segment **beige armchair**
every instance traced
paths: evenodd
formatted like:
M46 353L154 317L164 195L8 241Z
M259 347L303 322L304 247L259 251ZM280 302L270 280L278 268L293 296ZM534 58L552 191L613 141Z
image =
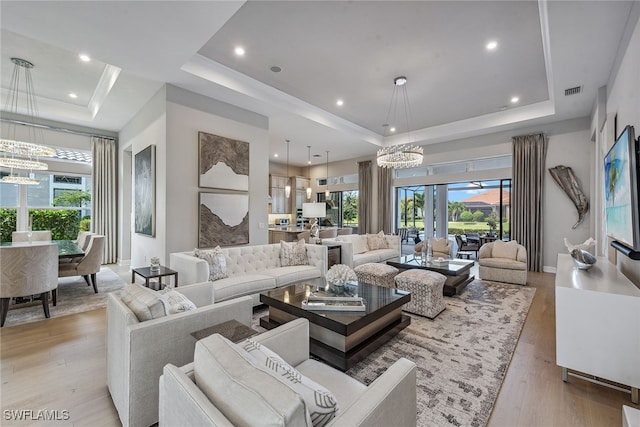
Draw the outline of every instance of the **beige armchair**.
M515 241L511 241L507 243L497 239L497 241L484 244L479 251L479 275L480 279L494 281L525 285L527 281L527 253L526 248Z
M93 287L95 293L98 293L96 274L100 271L103 256L104 240L104 236L95 234L90 236L90 240L84 255L78 262L74 262L59 264L58 277L83 276L88 285Z
M32 231L31 241L52 241L52 234L50 230L39 230L37 231ZM29 231L16 231L12 233L12 242L29 242Z
M224 342L215 334L196 343L194 362L179 368L171 364L165 365L160 383L159 425L164 426L190 425L205 426L256 425L280 418L282 414L274 414L274 408L280 409L285 408L288 414L293 414L291 425L299 425L293 421L303 419L307 405L299 393L253 365L238 352L239 346ZM375 380L367 386L323 363L309 358L309 320L300 318L252 338L275 353L304 376L330 391L335 397L339 410L336 416L327 422L326 426L416 426L416 367L414 363L401 357ZM215 370L221 366L229 375L216 375ZM320 406L327 401L321 399L316 402Z
M432 253L432 257L437 258L441 257L444 258L453 258L453 243L451 240L444 238L431 238ZM428 242L427 240L416 244L414 250L419 253L426 249Z
M45 317L50 318L48 298L50 291L54 291L57 287L58 281L58 249L55 243L35 243L31 245L7 246L0 247L0 308L1 326L4 326L11 297L21 297L39 294L41 296Z

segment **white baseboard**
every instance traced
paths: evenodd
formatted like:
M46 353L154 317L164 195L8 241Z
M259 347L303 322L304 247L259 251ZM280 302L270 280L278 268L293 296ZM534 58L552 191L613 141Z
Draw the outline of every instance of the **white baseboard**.
M552 273L556 274L555 273L557 272L557 268L553 266L543 266L543 272Z
M130 267L131 263L131 261L130 259L122 260L124 259L119 259L117 263L118 266Z

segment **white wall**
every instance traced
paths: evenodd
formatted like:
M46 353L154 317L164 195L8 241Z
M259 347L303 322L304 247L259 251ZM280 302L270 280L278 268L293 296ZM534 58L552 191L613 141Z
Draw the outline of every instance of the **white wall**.
M156 236L152 237L134 233L132 220L128 229L122 228L122 233L131 235L131 266L147 265L151 256L158 256L164 265L168 265L168 255L172 252L190 250L197 246L198 206L198 192L215 190L198 188L198 130L250 142L250 180L249 184L250 234L250 245L268 243L267 217L268 171L268 122L265 117L167 84L157 93L125 127L120 134L119 169L120 183L119 200L120 206L125 206L128 198L132 200L130 210L122 209L119 215L120 225L126 224L126 217L132 218L134 202L131 187L132 175L127 176L127 167L137 153L151 144L156 145ZM126 248L121 248L122 254L126 254ZM130 150L133 156L127 155Z
M119 183L119 206L124 206L125 197L130 199L130 211L123 211L119 213L120 234L130 233L131 239L131 265L135 267L149 264L149 258L157 255L165 266L169 259L165 257L166 249L166 159L166 122L166 88L164 85L120 132L119 157L119 175L122 179ZM156 145L156 207L155 211L156 225L156 233L155 237L134 233L134 225L133 218L135 206L131 186L127 189L123 184L127 179L132 183L133 177L124 175L125 167L122 161L126 160L133 161L135 154L152 144ZM130 226L126 229L122 226L126 215L130 218ZM124 150L130 150L133 156L126 156ZM133 165L130 169L134 175L135 173Z
M544 271L555 272L557 256L558 253L566 253L566 248L563 241L565 237L572 243L581 243L590 237L595 237L591 225L590 216L595 213L591 207L583 222L575 230L571 228L577 221L578 217L576 207L566 194L554 180L548 170L558 165L562 165L571 167L584 194L591 201L591 191L590 186L594 151L594 147L590 140L590 132L587 128L583 130L550 136L546 160L544 184L543 225L543 265Z
M269 168L268 133L266 129L232 120L171 102L167 103L167 134L169 158L167 192L167 217L170 226L167 230L167 253L190 250L197 247L199 192L216 192L216 190L198 188L198 132L202 131L248 142L250 146L249 213L249 245L264 244L268 243L268 228L260 228L260 224L267 224L268 182Z
M613 80L608 86L608 93L606 105L607 117L617 116L618 132L626 125L634 125L637 137L640 132L640 25L637 17L640 4L635 4L636 24L618 71ZM640 261L634 261L619 253L617 260L618 268L631 280L640 287ZM607 148L613 144L613 139L607 142Z

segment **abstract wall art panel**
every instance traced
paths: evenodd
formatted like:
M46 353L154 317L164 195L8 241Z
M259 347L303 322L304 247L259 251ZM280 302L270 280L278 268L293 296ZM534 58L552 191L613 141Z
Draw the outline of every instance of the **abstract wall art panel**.
M135 232L141 234L151 236L155 236L155 145L150 145L135 155L134 174L135 208Z
M199 186L205 188L212 188L242 191L249 191L249 143L199 131Z
M249 244L249 194L226 194L200 192L199 197L199 221L198 248L210 248L218 245L223 246Z

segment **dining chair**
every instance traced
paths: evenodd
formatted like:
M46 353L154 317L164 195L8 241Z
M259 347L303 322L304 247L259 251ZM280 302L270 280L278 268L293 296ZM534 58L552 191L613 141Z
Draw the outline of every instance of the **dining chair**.
M78 233L78 236L75 242L77 246L81 248L84 251L86 251L90 241L90 237L97 233L87 232L82 231ZM62 264L66 264L72 262L78 263L83 257L81 256L78 257L68 258L60 258L59 263Z
M5 323L11 298L35 295L40 295L46 319L50 317L49 306L49 291L55 292L58 284L58 248L56 243L39 243L34 245L18 246L0 246L0 309L1 327ZM54 307L56 303L55 296L53 302Z
M16 231L12 233L12 242L18 242L39 241L52 241L52 234L50 230L39 230L37 231L32 231L31 239L29 239L29 231Z
M89 286L93 286L94 292L98 294L96 274L100 271L103 256L104 242L105 236L94 234L90 238L85 254L78 262L74 262L58 265L58 277L82 276Z
M337 235L351 235L353 230L351 227L347 227L345 228L341 228L337 230Z
M311 235L310 231L305 231L297 234L297 239L299 240L303 240L306 242L304 243L309 243Z

